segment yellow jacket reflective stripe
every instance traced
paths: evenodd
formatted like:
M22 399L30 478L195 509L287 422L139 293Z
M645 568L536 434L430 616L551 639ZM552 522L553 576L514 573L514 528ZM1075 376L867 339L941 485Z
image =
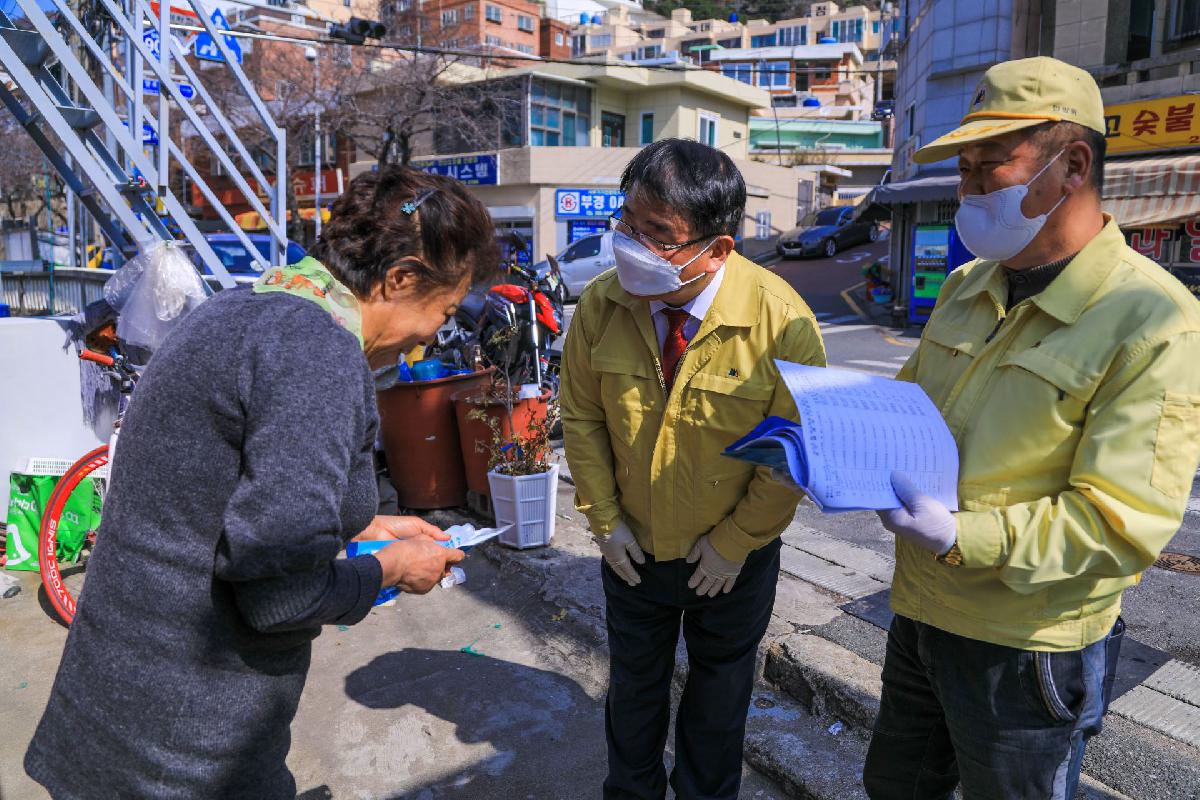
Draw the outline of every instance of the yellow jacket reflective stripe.
M898 377L919 382L939 407L958 444L960 453L958 536L964 564L957 569L933 561L927 554L899 540L892 599L895 612L964 636L1013 647L1053 651L1077 649L1104 638L1119 614L1121 591L1137 582L1180 526L1200 454L1200 303L1164 269L1130 249L1110 218L1103 229L1042 293L1022 302L1005 315L1006 281L998 263L975 260L948 277L919 346Z
M595 534L606 534L624 519L644 549L660 561L685 557L699 536L711 532L713 545L726 558L738 561L776 537L792 519L798 498L791 490L769 479L769 471L722 456L722 451L770 414L796 419L796 407L779 377L774 358L823 366L826 360L816 320L801 298L781 279L735 253L726 262L727 273L708 313L677 367L676 380L668 396L662 379L660 353L646 301L632 297L621 288L613 270L599 277L585 290L572 320L563 354L561 395L566 455L576 487L576 507L587 516Z

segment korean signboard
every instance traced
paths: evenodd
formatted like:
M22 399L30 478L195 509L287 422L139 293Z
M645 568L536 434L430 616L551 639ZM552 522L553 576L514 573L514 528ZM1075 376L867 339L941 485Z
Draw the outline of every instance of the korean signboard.
M559 189L556 192L556 217L560 219L604 219L618 212L624 201L624 194L617 190Z
M1111 156L1139 152L1154 152L1174 148L1200 147L1200 95L1186 95L1105 106L1107 154Z
M498 181L498 161L496 155L479 155L440 159L414 164L414 166L428 173L441 175L453 178L467 185L496 185Z
M1129 245L1138 252L1165 267L1195 295L1200 299L1200 217L1177 227L1151 227L1127 230L1125 234Z

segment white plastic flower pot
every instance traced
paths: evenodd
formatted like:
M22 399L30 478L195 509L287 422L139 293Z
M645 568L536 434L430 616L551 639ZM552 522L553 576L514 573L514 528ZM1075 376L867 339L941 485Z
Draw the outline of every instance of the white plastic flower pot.
M496 525L503 530L498 537L501 544L518 549L548 546L554 534L559 465L552 465L547 472L525 476L509 476L492 471L488 473L488 477Z

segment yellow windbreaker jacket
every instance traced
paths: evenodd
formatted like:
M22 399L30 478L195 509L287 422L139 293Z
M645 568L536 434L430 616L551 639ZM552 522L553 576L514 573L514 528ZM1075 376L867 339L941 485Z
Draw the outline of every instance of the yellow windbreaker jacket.
M791 520L799 498L792 490L770 479L768 470L722 456L722 450L771 414L796 420L796 407L779 377L774 358L824 367L825 356L816 320L807 306L785 281L734 253L726 262L727 273L707 315L678 365L676 379L668 396L662 376L659 349L647 302L623 291L613 270L599 277L584 291L569 330L563 354L561 396L567 460L576 486L576 506L588 518L594 533L604 535L624 519L644 549L660 562L685 557L699 537L711 532L711 542L722 556L738 562L776 537Z
M898 377L920 383L941 411L958 444L960 456L958 539L964 562L959 568L945 565L899 540L892 599L895 612L966 637L1024 649L1060 651L1082 648L1106 636L1119 613L1122 590L1136 583L1180 526L1200 454L1200 304L1168 271L1129 248L1116 224L1112 219L1043 292L1018 304L1005 316L1006 280L998 263L975 260L949 276L919 346Z

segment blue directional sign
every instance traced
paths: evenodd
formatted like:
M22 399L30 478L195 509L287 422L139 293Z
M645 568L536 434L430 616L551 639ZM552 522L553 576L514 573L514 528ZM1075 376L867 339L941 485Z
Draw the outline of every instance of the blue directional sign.
M199 33L195 39L194 50L195 56L199 59L218 62L222 62L225 60L214 40L208 33ZM243 55L240 45L234 37L224 36L224 42L234 56L238 64L243 64ZM214 9L210 18L216 28L229 31L230 27L220 9Z
M155 59L161 59L161 41L158 30L153 28L145 28L142 35L143 41L150 53Z
M143 93L151 95L156 95L160 94L161 86L160 81L156 79L143 79ZM196 94L193 86L186 83L178 83L177 87L184 99L191 100Z
M496 155L480 155L438 159L421 163L415 166L426 172L451 177L467 185L496 185L498 181L498 163Z

